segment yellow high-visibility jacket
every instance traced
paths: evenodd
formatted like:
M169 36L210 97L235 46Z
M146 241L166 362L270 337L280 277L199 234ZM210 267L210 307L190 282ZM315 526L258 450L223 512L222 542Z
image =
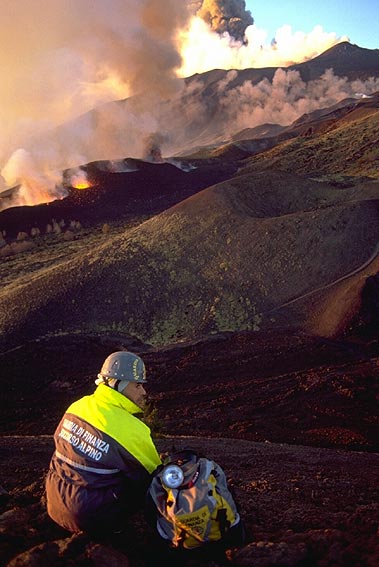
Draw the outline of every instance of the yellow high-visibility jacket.
M46 481L47 507L49 515L61 526L72 531L101 531L118 528L123 516L143 503L145 492L149 483L150 474L162 462L151 438L150 428L134 415L141 413L141 409L129 399L104 384L100 384L92 395L86 396L75 402L67 409L54 434L55 448Z

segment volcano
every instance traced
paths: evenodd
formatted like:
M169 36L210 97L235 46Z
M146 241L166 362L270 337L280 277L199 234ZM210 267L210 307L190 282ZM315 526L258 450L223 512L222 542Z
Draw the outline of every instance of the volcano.
M356 567L376 564L378 555L377 526L378 423L377 418L379 347L379 244L378 92L360 93L300 114L288 124L269 122L226 131L225 95L249 81L251 86L273 79L278 69L256 69L232 72L216 70L185 80L192 90L194 109L200 101L203 113L189 114L191 95L169 102L182 114L177 138L162 137L162 151L142 157L93 155L94 160L79 165L85 181L80 187L74 177L78 167L66 169L62 176L62 199L34 206L9 206L19 190L16 186L0 195L4 210L0 211L0 367L4 384L1 417L3 468L0 504L1 553L9 567L46 564L144 566L152 535L142 513L135 516L123 540L98 543L80 535L70 536L51 522L45 512L44 478L53 449L52 434L65 408L75 399L93 391L93 382L105 357L112 351L128 349L141 355L146 363L153 412L147 417L161 452L190 445L216 459L225 469L240 503L247 533L246 546L231 553L235 565ZM305 82L318 79L328 70L351 81L378 78L379 52L343 43L311 61L290 68ZM78 120L100 125L107 106ZM212 560L190 558L194 567L214 565ZM72 132L72 123L56 131L57 136ZM127 110L133 100L116 103Z

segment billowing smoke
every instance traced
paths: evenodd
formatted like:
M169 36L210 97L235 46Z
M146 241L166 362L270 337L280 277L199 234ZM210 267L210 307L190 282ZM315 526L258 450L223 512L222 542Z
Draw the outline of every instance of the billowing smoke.
M221 35L225 33L237 40L243 42L246 28L255 22L250 12L246 8L246 4L244 0L203 0L197 12L197 16L203 19L211 29Z
M172 0L113 0L106 2L102 0L65 0L65 2L40 0L1 0L0 39L2 46L0 53L1 68L5 79L0 82L0 97L7 114L1 119L7 126L12 120L22 118L23 136L31 120L43 120L55 124L64 121L89 109L99 103L119 98L154 87L155 97L172 93L172 82L181 60L175 42L176 30L181 28L188 19L188 12L183 3Z
M312 31L307 34L299 31L294 32L290 25L285 25L278 29L275 37L272 41L268 41L267 32L253 25L247 27L245 31L244 42L238 41L227 33L221 35L211 30L204 20L198 17L193 17L188 27L181 32L181 47L182 65L179 71L180 76L186 77L218 68L227 69L241 69L285 66L311 59L339 42L348 40L347 36L339 37L333 32L326 32L320 25L316 25Z
M31 154L22 149L17 149L12 155L3 169L2 174L7 179L10 186L17 186L22 179L22 184L17 193L17 204L10 200L10 205L32 205L40 203L41 201L46 202L63 197L65 193L60 182L61 176L53 172L49 169L45 171L41 165L34 162Z
M151 162L160 163L163 161L162 154L162 146L166 140L164 134L159 132L155 132L150 134L145 138L144 143L143 159Z
M321 108L327 108L346 98L362 98L356 93L373 93L379 91L379 78L374 78L364 81L360 80L350 81L345 77L337 77L330 68L318 79L307 82L302 81L299 71L279 69L275 73L271 83L268 79L264 79L255 85L248 81L239 86L232 88L226 88L227 83L231 83L235 77L236 71L230 71L222 83L220 93L221 113L225 120L226 127L225 134L229 135L245 128L251 128L266 123L278 124L285 126L290 124L301 116Z
M267 44L264 32L252 25L253 19L243 0L108 0L2 0L0 24L0 65L3 75L0 86L0 191L18 185L19 204L47 201L61 196L61 170L75 168L89 161L110 159L117 163L126 157L160 158L161 153L172 156L204 142L208 128L207 108L191 97L202 87L193 81L186 86L181 78L215 68L231 69L284 65L313 57L339 41L335 34L327 34L318 26L309 34L293 33L287 25L277 32L275 45ZM227 119L220 120L224 127L221 137L232 129L251 126L252 119L284 121L278 101L275 112L272 102L251 85L240 86L234 102L226 86L223 103ZM293 99L283 105L290 118L301 112L303 103ZM277 89L277 85L261 85L261 91ZM323 104L324 97L315 97L315 104ZM370 92L363 85L360 92ZM333 103L339 94L336 87Z
M70 130L71 144L69 149L69 141L56 143L52 132L48 144L40 141L46 138L46 132L102 103L128 97L136 93L144 93L144 108L174 93L177 88L176 70L181 66L181 58L176 45L176 32L185 25L189 16L187 4L176 0L82 0L50 0L2 0L0 24L0 65L3 75L0 85L0 169L4 178L3 187L15 182L21 185L20 193L30 194L25 185L24 167L17 176L14 166L9 177L9 167L3 167L9 159L14 163L20 161L10 156L21 147L30 154L27 159L38 169L43 169L48 162L51 169L75 166L83 156L81 139L85 137L86 131L80 132L77 144L74 131ZM107 148L110 136L105 136L102 150L108 156L112 154L114 142ZM110 122L117 120L116 110Z

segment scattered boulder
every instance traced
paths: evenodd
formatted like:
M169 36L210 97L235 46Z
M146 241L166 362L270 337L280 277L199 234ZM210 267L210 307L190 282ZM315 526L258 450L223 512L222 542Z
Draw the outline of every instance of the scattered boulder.
M17 240L9 244L8 245L4 239L0 238L0 257L7 257L24 252L28 251L34 248L35 246L34 242L24 239L27 238L26 233L22 233L20 232L17 238Z
M70 230L74 231L78 231L82 229L82 226L80 222L75 220L71 221L70 220L69 226Z
M40 236L40 229L38 227L34 227L31 229L30 236L33 238Z
M21 240L23 241L18 241L14 242L10 245L14 253L15 254L16 254L28 251L34 248L36 246L33 242L25 240Z
M28 238L28 234L26 232L22 231L20 231L17 235L16 240L19 241L23 241L27 239Z
M66 241L73 241L75 238L74 232L70 231L72 230L66 230L63 236L63 240Z
M52 229L55 234L61 234L62 230L61 225L55 221L53 221Z
M2 257L6 257L14 255L15 252L9 244L5 244L4 246L0 248L0 256Z

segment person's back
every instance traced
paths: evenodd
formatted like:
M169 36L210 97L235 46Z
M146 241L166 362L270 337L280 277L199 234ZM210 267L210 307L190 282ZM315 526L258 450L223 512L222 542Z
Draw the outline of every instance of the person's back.
M120 530L126 517L137 508L143 506L145 492L149 482L150 474L161 462L150 435L150 429L135 415L142 412L145 395L144 384L146 380L144 363L137 355L124 351L111 354L106 360L96 382L98 386L94 393L75 402L68 408L57 428L54 436L56 449L51 461L46 480L47 508L51 518L61 526L73 532L84 531L95 535Z

